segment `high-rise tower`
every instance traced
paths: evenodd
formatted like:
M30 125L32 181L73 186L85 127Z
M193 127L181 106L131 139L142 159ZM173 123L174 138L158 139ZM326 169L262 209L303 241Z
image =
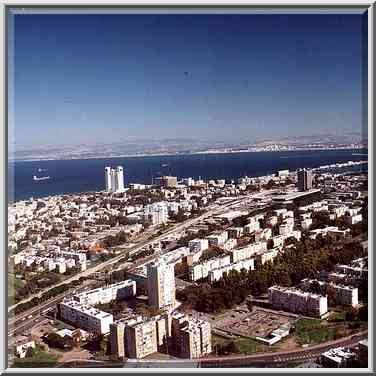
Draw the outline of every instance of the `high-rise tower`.
M159 261L157 262L153 262L147 265L147 281L148 291L149 305L158 309L164 308L171 307L175 305L175 285L174 264L168 264L163 261Z

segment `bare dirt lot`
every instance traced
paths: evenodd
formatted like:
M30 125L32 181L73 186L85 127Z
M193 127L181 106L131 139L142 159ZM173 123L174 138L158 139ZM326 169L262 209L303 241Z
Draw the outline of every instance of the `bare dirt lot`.
M271 333L274 330L287 323L294 323L297 318L288 314L286 314L256 307L254 307L251 313L246 306L240 306L215 316L211 315L199 314L199 316L211 322L213 328L226 333L251 338L260 337L264 337Z

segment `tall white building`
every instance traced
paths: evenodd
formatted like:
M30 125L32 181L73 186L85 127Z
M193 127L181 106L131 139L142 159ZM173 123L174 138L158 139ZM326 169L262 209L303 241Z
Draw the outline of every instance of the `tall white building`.
M121 166L117 166L116 171L116 181L117 191L121 191L120 192L124 191L124 178L123 167Z
M112 190L112 169L109 167L105 167L105 180L106 190L107 192L111 192Z
M123 167L121 166L117 166L115 170L110 167L106 167L105 170L105 179L106 191L109 192L113 192L115 193L120 192L124 192L124 178Z
M159 261L153 262L147 265L147 281L148 291L149 305L159 309L167 307L173 307L175 304L175 285L174 264L168 264L163 261Z

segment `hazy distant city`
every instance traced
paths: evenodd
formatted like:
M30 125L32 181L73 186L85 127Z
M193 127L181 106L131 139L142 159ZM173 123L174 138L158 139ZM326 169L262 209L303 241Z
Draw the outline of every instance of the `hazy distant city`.
M103 158L127 156L167 155L194 154L244 152L291 151L308 150L362 149L367 148L367 136L363 134L351 133L347 135L305 136L291 138L261 141L256 143L248 143L234 144L222 142L216 143L185 139L170 139L145 141L141 140L130 142L117 143L70 147L37 148L27 147L18 147L14 154L9 155L16 160L37 160L60 159Z

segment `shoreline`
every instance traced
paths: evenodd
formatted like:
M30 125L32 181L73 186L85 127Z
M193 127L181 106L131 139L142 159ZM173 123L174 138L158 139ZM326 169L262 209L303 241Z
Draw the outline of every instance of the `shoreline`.
M54 158L50 157L46 158L16 159L8 160L8 163L27 162L59 161L79 160L104 159L129 158L152 157L186 156L195 155L217 155L232 154L255 153L277 153L292 152L315 151L329 151L352 150L366 150L363 148L356 149L352 148L345 148L311 148L288 150L247 150L225 151L204 151L184 153L170 153L140 154L126 154L120 155L100 156L78 157L70 157ZM355 155L368 156L368 153L352 153Z
M366 164L368 164L368 160L363 160L359 161L350 161L339 163L335 163L328 165L323 165L316 167L311 168L312 171L323 171L340 169L345 168L351 168L356 166L360 166ZM31 199L46 199L46 198L62 196L67 195L76 195L85 194L91 191L81 191L79 192L63 193L55 194L39 197L30 197L26 199L15 200L8 201L8 208L13 205L17 204L18 202L27 201ZM271 174L266 175L252 176L249 178L258 178L269 175ZM98 193L104 193L106 190L101 190L99 191L92 191ZM298 171L297 170L291 170L289 173Z

